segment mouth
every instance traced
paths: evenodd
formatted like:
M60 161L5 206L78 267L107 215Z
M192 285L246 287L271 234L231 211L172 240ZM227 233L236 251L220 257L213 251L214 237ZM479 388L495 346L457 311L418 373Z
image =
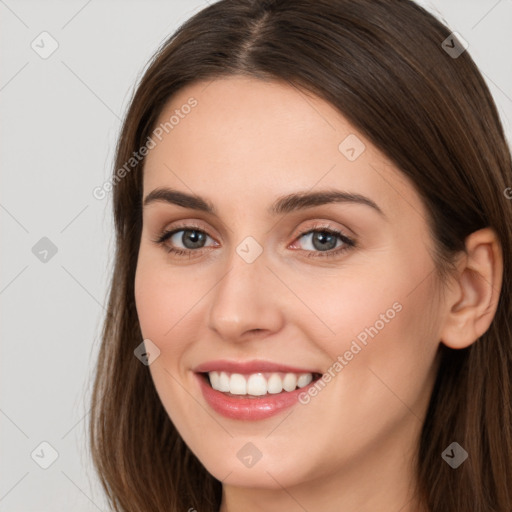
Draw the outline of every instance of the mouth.
M213 411L229 419L251 421L262 420L272 417L285 410L298 404L300 395L304 393L320 379L322 374L314 372L301 372L257 371L253 373L239 373L218 369L208 371L194 372L204 399Z
M224 371L199 372L200 377L214 390L220 392L224 395L230 397L255 399L290 393L314 383L321 378L321 374L316 372L310 373L276 372L259 372L248 374L236 373Z

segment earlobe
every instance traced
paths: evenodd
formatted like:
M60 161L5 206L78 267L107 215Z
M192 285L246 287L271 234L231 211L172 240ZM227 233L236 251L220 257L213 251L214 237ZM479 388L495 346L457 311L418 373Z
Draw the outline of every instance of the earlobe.
M501 246L494 231L490 228L484 228L473 233L466 238L466 253L461 260L454 289L446 295L446 315L440 338L443 343L450 348L459 349L468 347L487 331L495 315L502 285L503 263Z

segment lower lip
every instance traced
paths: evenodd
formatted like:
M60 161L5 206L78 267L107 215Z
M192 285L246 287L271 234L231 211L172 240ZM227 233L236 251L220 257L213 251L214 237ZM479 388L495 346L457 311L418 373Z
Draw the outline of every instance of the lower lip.
M307 386L295 390L291 392L282 392L278 394L269 394L259 397L251 398L237 397L229 396L212 388L207 381L204 375L196 373L203 395L208 404L218 413L228 418L240 420L259 420L269 418L298 403L298 396L315 383L315 380Z

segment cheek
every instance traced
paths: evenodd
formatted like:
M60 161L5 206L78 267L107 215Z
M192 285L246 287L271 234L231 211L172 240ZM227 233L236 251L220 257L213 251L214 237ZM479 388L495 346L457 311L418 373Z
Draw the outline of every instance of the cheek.
M155 342L163 352L167 353L170 349L174 354L182 348L176 341L175 332L187 325L185 318L192 308L201 298L200 290L180 277L179 270L171 271L157 259L146 257L141 251L135 277L135 301L140 325L144 338L148 338ZM173 343L168 342L173 339Z
M193 409L194 401L191 406L189 391L184 391L183 383L187 382L186 370L179 366L184 353L194 338L194 332L186 332L190 324L187 319L191 313L192 306L198 302L201 296L198 290L194 291L180 276L179 271L172 272L160 259L152 257L141 250L135 277L135 300L140 326L144 339L149 339L159 347L160 355L149 367L155 388L168 415L180 431L194 430L193 425L201 417L200 412Z
M412 405L425 398L432 376L435 356L439 345L438 333L439 327L434 304L432 263L426 254L412 260L400 255L397 251L371 265L361 265L360 271L355 267L343 277L335 277L329 282L324 282L319 288L304 280L299 293L308 297L308 303L322 321L303 321L302 330L308 334L308 339L315 340L327 357L325 371L330 370L337 394L349 403L353 403L354 396L358 396L356 407L379 408L385 403L400 404L400 400ZM309 285L310 291L306 294Z

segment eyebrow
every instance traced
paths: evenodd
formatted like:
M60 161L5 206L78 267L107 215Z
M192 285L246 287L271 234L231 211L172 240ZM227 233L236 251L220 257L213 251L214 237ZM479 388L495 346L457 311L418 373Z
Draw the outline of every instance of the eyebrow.
M385 217L384 213L381 209L374 201L369 198L359 194L335 190L327 190L323 191L311 192L308 191L289 194L278 198L267 210L270 215L278 215L331 203L352 203L365 205L377 211L381 216ZM176 205L182 207L200 211L214 215L217 215L217 211L213 204L200 196L183 192L170 188L160 187L149 193L144 199L143 204L145 206L155 202L163 202Z

